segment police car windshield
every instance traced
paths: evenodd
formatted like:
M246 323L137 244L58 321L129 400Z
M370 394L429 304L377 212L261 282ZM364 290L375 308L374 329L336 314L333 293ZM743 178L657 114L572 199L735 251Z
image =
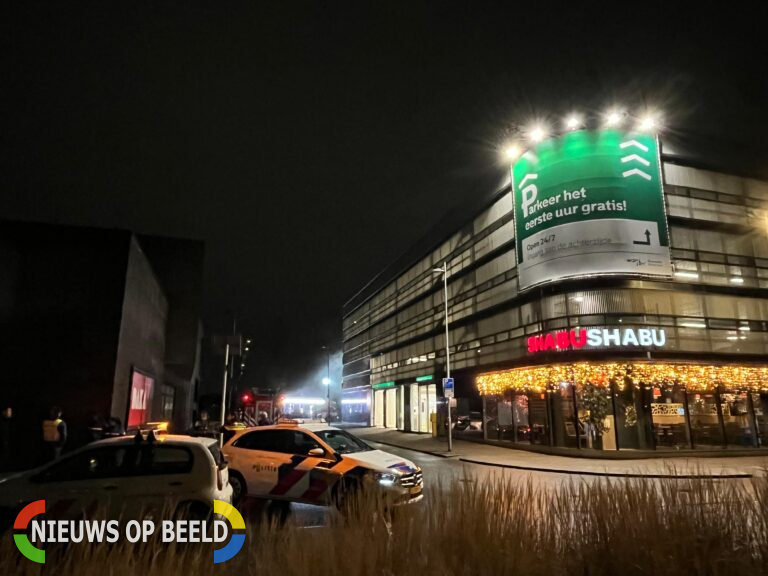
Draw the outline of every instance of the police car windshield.
M344 431L340 430L324 430L315 433L322 439L332 448L337 452L341 454L359 452L373 450L366 443Z

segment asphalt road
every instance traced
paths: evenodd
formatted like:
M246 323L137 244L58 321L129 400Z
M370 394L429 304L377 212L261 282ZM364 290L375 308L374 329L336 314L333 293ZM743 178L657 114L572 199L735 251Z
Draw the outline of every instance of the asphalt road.
M479 465L462 462L455 458L445 458L367 441L372 447L391 453L396 454L414 462L423 469L425 491L444 489L454 482L487 482L497 478L511 479L522 482L533 481L540 488L555 488L564 482L577 481L594 482L594 477L552 473L532 472ZM319 527L326 524L329 511L324 507L292 503L274 505L270 512L274 514L282 514L289 517L299 525L308 528ZM249 499L242 506L242 511L245 517L256 522L261 518L267 504Z

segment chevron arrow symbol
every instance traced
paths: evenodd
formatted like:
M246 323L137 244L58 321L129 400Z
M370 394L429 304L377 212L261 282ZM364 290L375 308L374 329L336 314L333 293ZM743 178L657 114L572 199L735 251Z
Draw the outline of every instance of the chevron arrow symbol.
M537 179L538 175L536 174L527 174L522 180L519 184L517 188L522 189L523 185L530 179L532 180Z
M632 154L621 158L622 163L633 161L637 161L645 166L649 166L650 162L644 158L636 154Z
M639 169L635 168L630 170L623 172L622 177L626 178L633 175L637 175L647 180L651 181L651 176Z
M646 152L650 149L648 147L633 139L625 142L620 143L620 148L623 149L632 146L636 147L645 152Z

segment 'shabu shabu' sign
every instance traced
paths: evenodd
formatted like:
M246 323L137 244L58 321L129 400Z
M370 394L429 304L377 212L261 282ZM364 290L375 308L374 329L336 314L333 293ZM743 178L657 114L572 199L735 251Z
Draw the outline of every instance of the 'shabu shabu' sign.
M527 341L529 354L551 350L611 347L663 347L666 343L665 329L647 328L634 329L630 328L621 329L597 328L562 330L529 337Z

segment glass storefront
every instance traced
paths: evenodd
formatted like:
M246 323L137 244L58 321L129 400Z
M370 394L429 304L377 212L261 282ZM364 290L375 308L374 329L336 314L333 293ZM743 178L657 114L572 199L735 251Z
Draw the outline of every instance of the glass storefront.
M385 390L376 390L374 393L374 414L373 425L379 427L383 427L385 424L384 416L385 408Z
M392 388L387 390L386 389L385 398L386 403L385 412L385 427L390 428L396 428L397 424L397 388Z
M758 447L768 447L768 391L760 393L753 393L748 396L751 403L751 408L755 417L754 424Z
M342 422L346 423L363 424L370 425L371 411L371 391L368 389L346 391L342 392L341 407L341 414Z
M432 427L431 414L437 412L437 396L435 384L426 384L412 383L403 385L391 386L385 389L374 390L373 401L374 426L424 433L432 433Z
M655 446L658 449L676 449L687 448L691 446L691 441L686 412L686 392L680 386L676 385L671 387L657 386L651 387L651 414Z
M577 449L614 450L659 450L749 448L768 446L768 369L763 367L744 367L676 365L587 364L525 368L478 376L478 383L484 402L488 439L522 444L541 445Z

